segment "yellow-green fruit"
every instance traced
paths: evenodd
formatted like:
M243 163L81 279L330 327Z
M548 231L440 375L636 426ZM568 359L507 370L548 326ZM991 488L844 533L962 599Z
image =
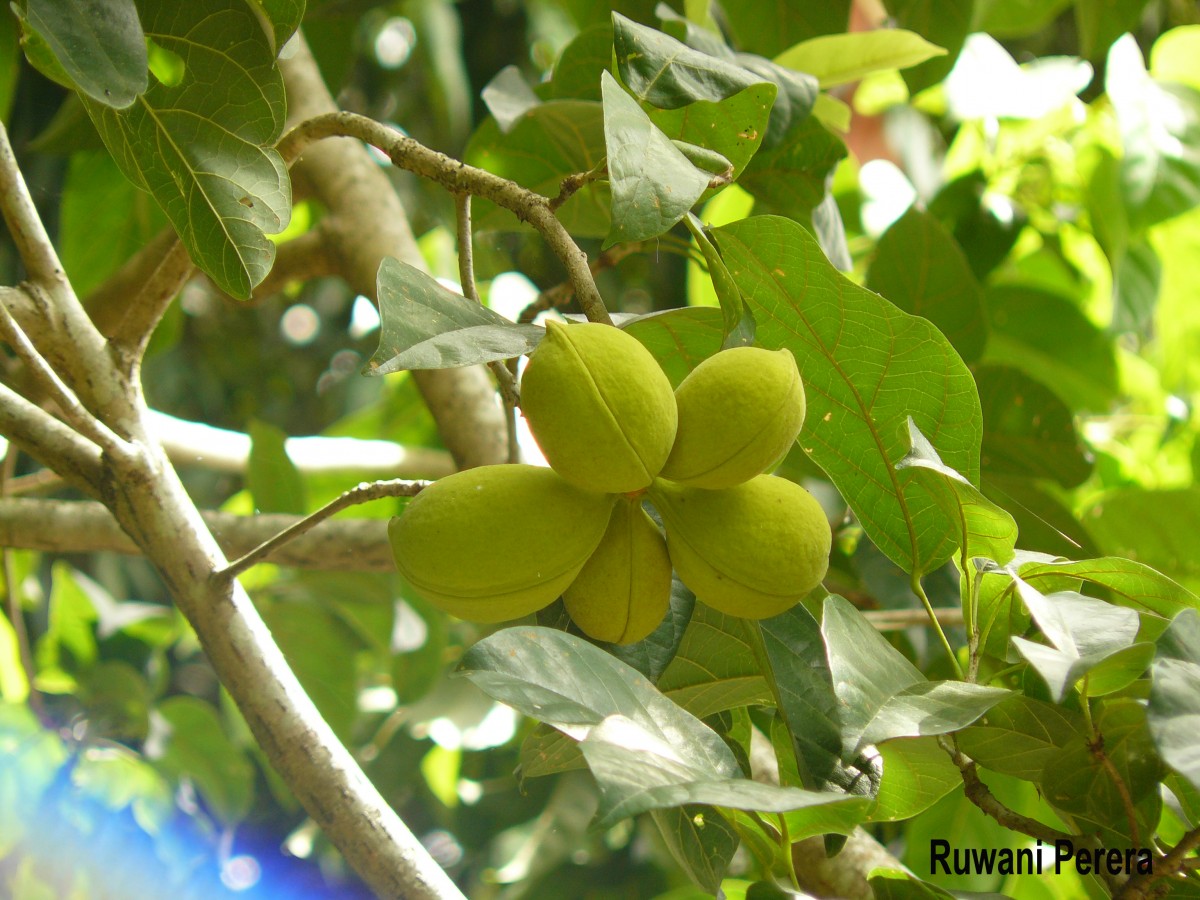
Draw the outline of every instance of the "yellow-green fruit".
M669 605L672 570L666 544L658 528L635 499L621 498L614 509L604 537L575 580L563 594L564 604L573 621L589 636L599 640L620 644L633 643L646 637L662 622Z
M764 475L732 488L716 491L691 488L658 479L649 493L663 517L671 561L681 580L701 601L726 614L755 619L773 616L786 611L820 583L827 571L832 532L820 506L807 490L783 478Z
M740 484L768 470L788 451L803 425L806 408L804 389L795 360L790 351L743 347L722 351L704 361L682 381L676 390L679 420L674 446L660 474L665 478L694 487L718 489Z
M465 620L480 622L497 622L517 618L539 610L555 600L574 579L597 546L606 530L614 498L574 487L549 469L525 465L496 465L470 469L445 477L423 490L389 526L389 537L398 569L420 596L440 609Z
M669 381L650 353L634 338L614 327L591 323L569 326L548 322L546 336L531 357L521 384L521 405L535 438L551 466L565 478L580 487L607 493L626 493L647 487L660 470L671 449L677 422L676 404Z

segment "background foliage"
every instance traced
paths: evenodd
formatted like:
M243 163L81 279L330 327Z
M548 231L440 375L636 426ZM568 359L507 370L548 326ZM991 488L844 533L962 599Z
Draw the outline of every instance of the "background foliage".
M182 475L199 505L239 512L309 513L350 485L350 476L307 472L285 453L285 436L320 433L442 449L406 369L502 358L532 348L541 332L465 306L458 294L391 262L380 271L381 331L368 303L336 278L309 278L245 304L282 245L320 226L325 212L291 184L276 150L286 110L275 56L300 22L343 106L398 125L426 144L553 197L566 176L594 173L560 208L560 218L600 265L600 292L675 381L728 341L792 349L809 392L809 422L781 471L817 494L836 529L828 591L761 625L721 616L677 586L664 627L634 648L593 647L572 634L560 607L504 631L445 619L392 575L254 568L246 584L305 688L390 802L471 897L762 895L790 874L789 842L823 834L830 849L861 824L927 883L877 881L877 896L943 896L950 887L1026 897L1108 896L1102 879L930 873L929 839L1013 849L1033 840L986 817L965 797L962 774L937 739L949 733L1009 811L1111 846L1173 846L1200 824L1195 722L1200 721L1200 494L1195 487L1200 281L1200 22L1193 4L1173 2L896 2L852 4L584 2L138 2L143 41L126 20L91 38L75 27L95 4L28 1L0 22L0 109L77 290L91 293L169 222L207 275L190 283L156 334L145 372L149 401L159 411L247 433L253 446L244 476L189 466ZM14 897L179 894L366 896L270 769L150 567L135 559L8 552L9 581L34 641L39 722L11 626L0 626L0 881ZM543 240L482 200L474 205L476 271L491 309L509 316L566 276ZM402 172L394 176L433 275L457 280L453 203L442 190ZM953 663L930 627L876 628L924 600L949 616ZM12 247L0 248L5 284L21 278ZM1200 893L1195 873L1171 883L1171 897ZM389 517L401 501L377 501L354 514ZM62 844L91 848L64 866ZM861 30L878 11L894 30Z

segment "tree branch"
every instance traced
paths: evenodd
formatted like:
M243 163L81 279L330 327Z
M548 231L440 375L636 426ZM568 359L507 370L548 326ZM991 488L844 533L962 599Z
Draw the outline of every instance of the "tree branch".
M1188 855L1200 847L1200 828L1194 828L1183 836L1173 849L1160 859L1154 861L1154 873L1137 875L1130 879L1114 896L1120 900L1145 900L1153 895L1156 882L1177 874L1187 868L1189 863L1194 864L1198 861L1194 858L1189 860Z
M102 479L101 453L99 448L70 428L5 385L0 382L0 433L24 452L55 471L73 485L91 496L98 496L98 486Z
M548 199L501 177L458 161L425 147L418 142L375 120L349 112L336 112L323 115L302 122L280 140L278 148L286 160L295 158L314 142L330 136L350 136L375 146L389 157L395 165L442 185L456 195L468 193L485 198L510 211L539 231L551 249L565 266L582 309L590 321L612 324L589 268L588 259L556 217Z
M381 260L390 255L424 270L424 262L410 229L406 213L387 174L359 141L327 141L309 148L293 169L295 176L307 184L330 213L323 223L329 230L328 251L337 264L338 272L359 293L376 299L376 276ZM507 456L503 413L490 379L480 365L455 369L416 371L411 373L438 427L441 438L461 468L504 462ZM289 115L297 122L337 110L302 35L295 37L296 53L280 62L288 95Z
M137 556L141 552L103 504L89 501L69 501L11 497L0 501L0 545L14 548L61 553L111 552ZM353 519L339 518L319 524L306 534L269 552L261 561L303 569L366 572L395 572L395 566L388 541L386 519ZM232 557L244 554L299 522L301 517L279 514L249 516L206 510L199 514L225 554Z

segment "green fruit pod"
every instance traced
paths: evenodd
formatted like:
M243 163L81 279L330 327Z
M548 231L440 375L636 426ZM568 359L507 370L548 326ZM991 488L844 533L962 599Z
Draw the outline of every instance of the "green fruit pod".
M675 392L679 419L674 445L660 476L695 488L720 489L743 483L768 470L784 456L797 437L805 419L806 403L802 381L793 355L786 349L771 351L751 346L724 350L703 361L680 384Z
M701 601L725 614L757 620L783 613L821 583L827 570L832 537L823 509L807 490L785 479L764 475L729 489L714 491L692 488L658 479L649 493L663 517L671 562L680 579Z
M547 334L530 359L521 383L521 405L529 426L548 462L559 474L578 487L605 493L624 493L645 489L661 470L674 442L677 418L676 405L670 383L650 353L636 339L614 327L592 323L569 326L547 322Z
M563 600L568 613L583 632L594 639L619 644L627 644L641 640L655 630L662 621L669 607L672 569L665 541L657 526L641 507L640 500L622 497L617 502L604 537L575 580L563 593Z
M418 494L401 514L389 523L389 537L398 570L417 594L437 608L463 619L484 623L505 621L533 613L555 600L574 579L598 545L609 521L614 498L574 487L548 468L525 465L496 465L470 469L442 478Z

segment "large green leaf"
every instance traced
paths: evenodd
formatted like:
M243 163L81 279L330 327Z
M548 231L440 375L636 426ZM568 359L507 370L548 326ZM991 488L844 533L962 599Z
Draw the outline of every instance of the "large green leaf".
M788 347L798 360L806 388L809 414L798 442L829 476L850 504L874 543L891 559L908 571L930 572L953 553L953 535L943 514L926 492L892 467L908 450L907 420L910 415L947 464L974 483L978 478L979 407L969 372L945 338L925 320L906 314L882 298L850 282L829 264L816 242L799 224L778 217L755 217L713 230L718 246L756 321L756 340L766 348Z
M819 35L838 33L847 30L851 4L850 0L830 0L818 3L800 2L793 0L757 0L753 4L728 0L722 5L731 33L740 49L767 56L773 56L801 41Z
M285 108L282 78L274 63L274 52L253 11L241 0L197 0L187 3L147 0L139 7L147 38L182 61L184 71L178 85L155 83L128 108L119 111L85 98L88 112L125 176L154 195L196 262L225 292L244 300L269 271L274 259L274 245L263 234L282 231L290 216L290 182L283 161L271 146L283 127Z
M519 356L533 350L544 335L544 328L530 325L516 325L497 313L444 287L433 278L410 265L389 257L384 259L379 268L377 286L382 324L378 348L366 367L369 374L381 375L403 370L458 367Z
M740 92L718 102L699 100L679 109L649 110L647 114L663 133L673 140L681 141L719 153L730 163L735 178L741 173L764 140L777 90L775 84L764 82L751 86Z
M689 372L701 362L721 349L723 317L719 309L697 307L693 308L670 310L639 317L622 326L626 331L638 339L654 356L667 375L673 386L677 386Z
M758 623L769 668L767 674L795 756L800 784L812 790L826 789L832 784L845 788L857 773L847 774L841 762L842 745L839 707L819 625L801 604L786 613Z
M1018 368L1029 376L1052 388L1073 410L1105 411L1118 394L1117 366L1112 341L1081 312L1078 306L1066 298L1028 285L1013 284L990 286L984 295L990 326L985 362Z
M717 896L726 871L739 845L738 834L725 818L714 809L704 806L684 806L673 808L652 810L652 817L669 851L695 884L708 893Z
M826 88L860 79L873 72L890 69L904 69L945 54L945 50L926 41L920 35L901 29L882 29L814 37L793 46L774 57L776 63L808 74L817 78L821 87Z
M1194 589L1200 585L1200 490L1190 487L1174 489L1127 488L1103 494L1083 515L1082 521L1104 551L1115 556L1124 557L1153 568Z
M814 117L806 116L798 121L783 140L768 149L761 150L753 157L739 181L739 185L754 195L759 205L800 221L807 221L826 196L828 182L836 165L848 155L844 143L830 132Z
M1200 609L1200 598L1158 571L1141 563L1118 557L1105 557L1080 561L1052 560L1031 563L1021 568L1020 575L1031 586L1040 587L1042 581L1065 577L1075 577L1106 589L1110 592L1112 602L1143 612L1147 612L1170 618L1185 609Z
M1114 44L1109 52L1105 88L1117 114L1124 150L1120 166L1121 183L1130 221L1136 225L1146 226L1165 220L1195 207L1200 201L1200 159L1194 149L1200 141L1200 92L1181 84L1158 84L1147 74L1141 53L1133 37L1126 34Z
M305 0L250 0L266 17L271 26L277 54L300 25L305 11Z
M1147 724L1156 747L1163 760L1200 791L1200 746L1196 738L1200 731L1200 617L1195 610L1188 610L1176 617L1159 641L1158 657L1153 664L1150 700L1147 712Z
M607 72L602 74L604 125L608 173L612 195L612 225L604 247L623 241L638 241L664 234L687 213L708 187L711 175L695 166L655 124L632 97Z
M965 40L971 29L976 0L885 0L884 4L898 26L916 32L935 45L945 49L948 54L927 61L902 73L910 92L914 94L941 81L952 69Z
M24 23L35 30L56 58L76 89L100 104L119 109L130 106L148 87L146 39L138 19L138 10L133 0L27 0L24 9Z
M670 36L614 13L614 55L621 78L636 98L660 109L678 109L699 100L718 102L758 83L760 79L745 69L725 60L694 50Z
M914 683L896 692L885 701L867 725L860 739L860 747L902 737L938 736L970 725L1011 693L1005 689L957 681Z
M1038 781L1047 763L1072 740L1086 734L1083 717L1072 710L1015 693L991 709L980 721L956 734L957 746L972 759L986 768L1029 781Z
M600 77L602 72L609 68L612 58L613 30L610 23L585 28L562 50L555 64L548 89L550 98L601 101Z
M555 100L542 103L528 110L505 134L493 118L488 118L477 128L464 152L465 161L513 181L542 195L553 197L559 193L563 177L593 170L605 157L603 108L601 103L582 100ZM574 235L582 237L604 237L610 226L610 192L607 182L593 182L573 194L556 212L564 226ZM474 226L481 230L520 230L526 228L513 214L480 200L474 206Z
M659 689L677 704L696 716L705 717L721 711L747 705L770 705L774 697L758 666L747 629L752 626L748 621L719 613L706 605L697 603L690 622L674 658L658 682Z
M867 287L881 294L906 312L929 319L943 333L965 361L972 362L979 357L988 338L988 329L982 301L982 292L962 250L954 239L930 213L911 207L880 238L868 272Z
M1103 846L1143 846L1153 832L1161 809L1158 784L1164 774L1162 762L1156 753L1146 722L1146 711L1139 701L1126 698L1105 703L1095 718L1095 729L1103 742L1104 758L1095 753L1091 736L1079 735L1050 759L1043 772L1041 787L1047 800L1054 806L1076 817L1099 835ZM1140 841L1134 842L1126 810L1125 799L1134 803L1134 817ZM1114 772L1121 782L1116 782Z
M934 738L905 738L888 741L878 747L882 760L883 775L875 803L870 812L870 821L900 821L919 814L963 783L960 772Z
M959 473L944 465L936 452L910 419L909 423L911 448L908 454L896 464L896 469L910 469L915 478L934 498L952 524L956 534L956 541L966 558L989 558L1001 564L1007 563L1013 556L1018 531L1012 516L986 498L983 493Z
M1072 413L1050 388L1014 368L988 365L975 369L975 381L982 410L983 430L981 464L985 472L1031 478L1051 478L1066 487L1077 486L1089 476L1092 466L1076 431Z

